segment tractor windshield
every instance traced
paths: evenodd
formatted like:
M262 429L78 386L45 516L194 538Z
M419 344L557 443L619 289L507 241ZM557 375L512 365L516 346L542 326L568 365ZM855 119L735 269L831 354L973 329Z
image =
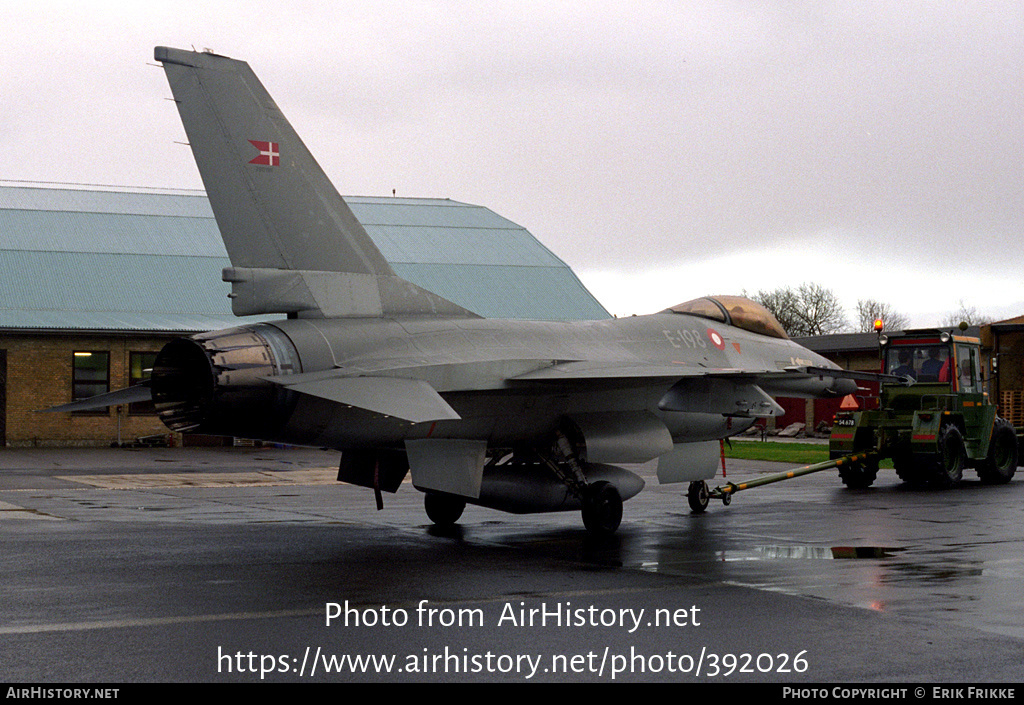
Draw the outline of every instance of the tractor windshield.
M774 317L765 307L745 297L733 296L715 296L700 298L671 307L671 312L697 316L724 323L758 334L776 338L788 339L786 332Z
M909 377L915 382L950 382L950 367L948 346L921 344L919 345L903 345L890 347L886 352L886 361L885 372L901 377Z

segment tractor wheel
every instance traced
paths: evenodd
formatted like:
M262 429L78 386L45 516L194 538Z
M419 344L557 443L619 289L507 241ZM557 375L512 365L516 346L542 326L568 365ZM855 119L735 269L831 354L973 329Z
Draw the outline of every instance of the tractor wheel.
M902 481L911 485L918 486L924 485L927 480L927 473L922 470L923 465L918 462L913 453L907 451L903 451L893 454L893 461L894 467L898 476Z
M1001 484L1009 482L1014 476L1018 462L1018 447L1016 433L1013 427L1008 421L997 417L995 422L987 458L977 467L977 472L982 482L988 484Z
M961 482L966 459L966 451L961 433L958 427L952 424L948 424L940 431L936 461L931 477L934 484L941 488L950 488Z
M877 477L878 467L878 460L876 459L861 462L845 463L839 467L839 475L841 480L848 488L855 489L865 489L871 486Z

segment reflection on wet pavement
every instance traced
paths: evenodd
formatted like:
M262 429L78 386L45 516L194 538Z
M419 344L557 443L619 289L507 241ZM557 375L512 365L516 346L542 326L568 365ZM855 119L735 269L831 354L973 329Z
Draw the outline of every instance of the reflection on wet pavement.
M1024 637L1024 592L1018 588L1024 578L1024 533L1020 532L1024 480L997 489L971 485L952 492L911 492L898 483L862 493L833 486L829 478L808 479L786 491L750 496L727 507L714 507L705 515L691 515L677 504L667 508L665 503L630 503L619 535L606 543L581 542L579 531L510 534L496 540L598 567L611 567L687 577L698 583L722 583L821 599L869 610L930 618L941 615L990 632Z

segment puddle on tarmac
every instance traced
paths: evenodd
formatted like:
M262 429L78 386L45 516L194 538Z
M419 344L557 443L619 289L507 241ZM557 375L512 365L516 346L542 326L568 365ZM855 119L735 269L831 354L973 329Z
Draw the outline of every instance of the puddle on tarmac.
M755 548L755 559L771 559L882 559L891 557L906 549L891 547L882 547L860 546L854 547L844 546L834 547L812 546L761 546Z
M791 559L791 561L806 561L806 559L817 559L817 561L835 561L852 558L883 559L893 557L906 548L897 548L888 546L756 546L747 549L715 551L714 559L718 562L729 563L748 561L779 561L779 559ZM641 570L657 571L658 562L644 562L641 566Z
M749 549L737 550L715 551L711 559L717 562L733 562L779 560L805 560L810 559L823 560L864 559L882 560L892 558L907 549L896 547L857 546L839 546L835 547L804 545L768 545L753 547ZM658 572L667 568L671 562L659 561L642 561L638 567L643 571Z

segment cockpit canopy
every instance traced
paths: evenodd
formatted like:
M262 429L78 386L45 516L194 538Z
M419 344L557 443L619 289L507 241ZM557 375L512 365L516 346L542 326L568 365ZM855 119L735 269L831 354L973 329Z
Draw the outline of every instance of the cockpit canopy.
M738 296L715 296L699 298L671 307L668 312L692 315L727 324L758 334L781 339L788 339L786 332L770 312L763 306L747 298Z

